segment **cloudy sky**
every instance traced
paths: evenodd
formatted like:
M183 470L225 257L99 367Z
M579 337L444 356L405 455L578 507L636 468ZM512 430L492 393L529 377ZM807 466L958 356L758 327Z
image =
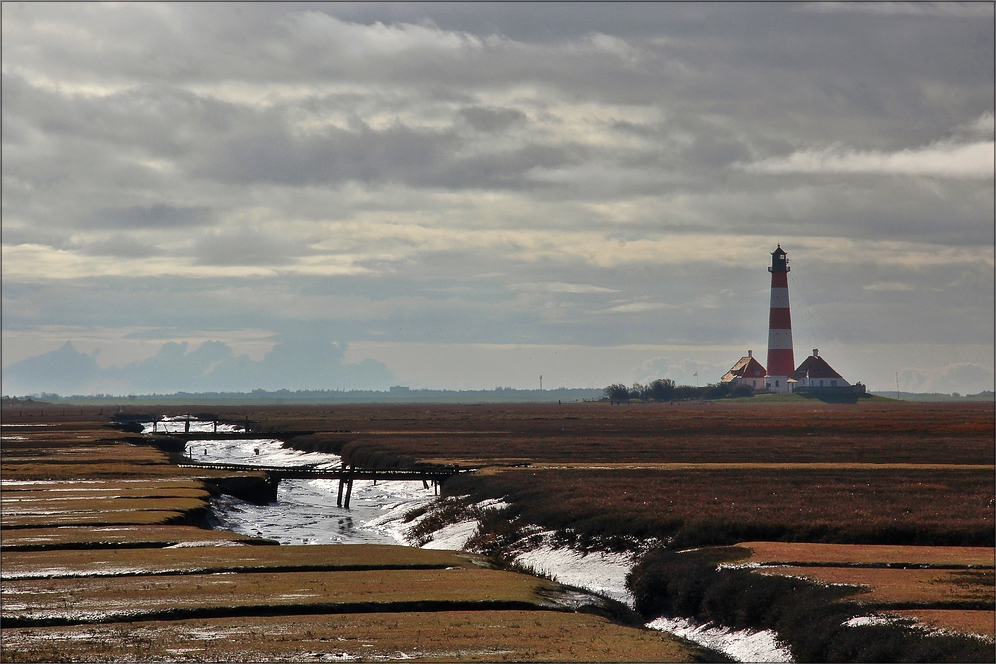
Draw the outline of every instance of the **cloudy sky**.
M994 388L994 54L992 4L288 4L6 3L2 4L2 298L3 390L5 394L385 387L493 388L572 387L594 387L666 376L687 384L715 382L748 348L765 357L770 253L779 242L791 258L790 289L797 362L815 347L846 379L885 389L949 392Z

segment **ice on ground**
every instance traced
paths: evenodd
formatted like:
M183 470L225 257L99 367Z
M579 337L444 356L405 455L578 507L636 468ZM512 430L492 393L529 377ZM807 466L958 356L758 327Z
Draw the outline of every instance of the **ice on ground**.
M386 481L354 480L349 509L336 507L339 480L282 479L278 486L276 504L255 505L226 495L212 500L213 512L219 526L242 534L272 539L282 544L405 544L403 522L406 513L434 500L434 489L422 487L422 481ZM306 452L284 447L280 440L273 439L240 439L236 440L194 440L187 445L196 461L252 464L268 466L309 466L319 468L335 468L342 465L342 458L335 454Z
M772 567L772 565L767 565L757 562L744 562L740 563L721 563L717 565L717 571L726 570L754 569L758 569L762 567Z
M557 548L545 543L535 549L516 556L515 562L567 585L587 589L626 604L631 607L635 604L633 597L625 585L626 577L634 563L629 555L620 553L592 552L587 554L569 549ZM544 539L548 539L550 533L544 533Z
M409 512L427 505L436 499L428 496L387 504L382 506L383 513L363 523L363 527L371 530L389 538L394 544L408 545L407 533L422 519L416 519L406 523L404 519Z
M843 623L843 626L851 627L870 626L881 626L888 625L894 622L895 620L886 616L881 616L873 615L871 616L859 616L853 617Z
M475 504L476 510L499 510L511 507L511 504L501 499L486 499Z
M214 499L215 513L221 526L240 533L271 538L283 544L356 543L408 544L408 534L426 515L405 522L405 516L412 511L430 505L437 499L432 488L424 488L420 481L355 481L349 510L336 507L337 480L281 480L276 504L258 506L227 496ZM586 589L633 606L633 599L624 582L634 563L629 554L600 552L584 553L552 545L552 533L527 524L522 528L525 552L516 555L514 561L564 584ZM699 625L687 620L659 618L647 627L671 632L742 661L792 662L790 651L778 642L773 632L738 631L709 625ZM195 459L202 461L267 465L315 465L319 467L336 467L342 463L338 455L303 452L283 447L281 441L273 439L195 440L188 445ZM479 526L477 519L469 519L440 528L423 548L464 550ZM471 507L472 512L509 507L502 499L488 499ZM540 545L528 542L539 535ZM201 543L186 543L182 546L197 546Z
M3 423L1 427L39 427L58 426L58 423L33 423L13 424Z
M701 625L685 618L666 618L662 617L646 624L649 628L671 633L701 645L721 652L740 662L793 662L791 653L787 647L780 643L773 631L736 630L710 624Z
M164 547L162 547L168 549L189 548L218 547L230 547L247 546L244 542L229 540L193 540L191 541L186 541Z
M430 549L462 550L466 547L467 543L477 531L479 524L476 519L472 519L449 525L433 533L432 540L422 546L421 548Z
M257 438L251 439L206 440L191 440L187 443L185 452L193 461L209 463L225 463L270 466L305 466L317 468L336 468L342 465L342 459L338 454L306 452L284 447L280 440L274 439Z

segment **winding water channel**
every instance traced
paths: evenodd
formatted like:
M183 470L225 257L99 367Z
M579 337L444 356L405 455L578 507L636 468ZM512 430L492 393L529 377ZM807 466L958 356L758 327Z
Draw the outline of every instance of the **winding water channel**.
M276 503L257 505L229 496L222 496L213 500L213 514L217 527L248 535L263 537L285 544L407 544L401 530L404 514L434 500L434 489L425 489L420 481L355 481L349 509L336 507L337 480L282 479L278 487ZM278 439L248 438L244 439L204 440L193 439L187 445L187 455L196 462L276 466L309 466L317 468L333 468L341 466L341 456L327 453L304 452L284 447ZM184 432L187 425L186 418L173 418L157 423L157 431ZM214 432L213 423L190 421L189 433ZM218 432L239 433L245 430L238 427L218 424ZM151 433L153 424L145 423L144 432Z
M422 482L355 480L350 509L336 507L337 480L281 479L275 504L257 505L225 495L211 501L216 527L274 540L282 544L378 544L411 545L405 538L405 514L435 500L433 488L424 488ZM632 598L625 586L625 577L634 562L622 554L582 554L545 545L517 557L517 561L564 583L587 589L631 605ZM220 440L192 439L187 445L187 456L199 462L276 466L312 466L320 469L341 466L341 456L327 453L304 452L284 447L280 440L256 438ZM681 619L658 619L647 626L669 632L723 652L738 661L792 662L790 652L777 641L773 632L734 631ZM157 432L244 433L242 427L189 420L181 416L158 421L155 426ZM450 525L437 532L425 548L462 548L477 527L476 521ZM153 433L153 423L144 424L144 433ZM504 503L492 501L497 508Z

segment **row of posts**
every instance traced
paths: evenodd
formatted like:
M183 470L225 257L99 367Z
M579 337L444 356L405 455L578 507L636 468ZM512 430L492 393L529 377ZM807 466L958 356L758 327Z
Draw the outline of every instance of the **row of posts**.
M343 468L345 474L340 478L339 483L337 497L337 507L349 509L350 505L350 500L353 484L353 479L351 470L355 469L355 465L350 466L348 465ZM439 495L439 480L432 480L435 496ZM427 481L423 479L423 488L429 488ZM376 484L376 479L373 483Z
M184 429L184 433L186 434L190 432L190 424L191 420L189 418L185 420ZM246 434L250 432L250 422L248 416L245 421L244 429ZM213 420L213 433L217 434L218 420ZM157 433L157 421L155 418L152 423L153 425L152 433Z
M350 504L350 500L353 484L353 480L352 473L347 471L351 469L355 469L355 464L351 466L348 465L343 468L347 473L340 478L338 487L337 502L337 507L349 509ZM345 486L345 500L343 500L343 496L344 484Z

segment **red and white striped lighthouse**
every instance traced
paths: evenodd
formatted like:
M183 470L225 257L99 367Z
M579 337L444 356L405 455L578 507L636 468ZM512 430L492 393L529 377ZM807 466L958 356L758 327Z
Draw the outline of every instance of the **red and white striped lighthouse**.
M768 346L766 387L777 392L789 392L789 379L795 371L788 289L787 274L789 270L786 253L779 245L772 254L772 263L769 269L771 276L771 285Z

